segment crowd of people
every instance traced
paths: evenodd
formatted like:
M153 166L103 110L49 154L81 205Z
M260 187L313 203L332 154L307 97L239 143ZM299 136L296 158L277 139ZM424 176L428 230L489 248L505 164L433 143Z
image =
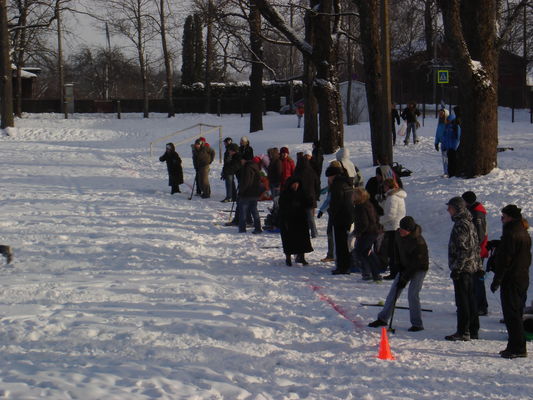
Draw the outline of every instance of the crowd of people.
M415 332L424 330L420 294L429 266L428 246L422 234L422 227L405 211L407 194L398 171L392 165L380 165L366 184L357 166L351 161L348 149L340 148L325 170L327 188L320 188L324 157L319 142L313 143L313 149L296 154L296 163L290 155L289 147L269 148L266 155L254 155L249 139L242 136L239 146L228 136L224 141L225 149L221 178L225 181L226 195L222 202L234 202L236 209L234 218L225 225L237 226L239 232L246 232L247 225L253 225L253 234L263 233L263 229L280 231L286 266L295 264L308 265L305 254L313 252L312 239L318 236L315 216L321 195L325 195L316 217L328 214L327 233L328 250L323 263L334 262L333 275L361 273L362 280L375 282L392 281L384 306L369 327L388 326L398 298L407 285L411 327L407 331ZM448 246L448 261L457 311L456 331L444 338L450 341L467 341L479 338L479 316L488 314L488 305L486 297L484 260L488 259L487 268L495 272L490 289L494 292L500 288L504 322L509 333L508 346L499 354L507 359L527 356L522 318L526 301L531 259L531 243L527 222L516 205L508 205L502 209L503 234L500 240L488 240L486 217L487 212L473 191L468 191L459 196L453 197L445 205L453 223ZM445 175L453 177L455 152L460 138L460 130L455 113L451 115L443 108L440 113L434 148L441 151ZM205 198L211 196L207 174L215 153L201 137L193 145L193 158L200 195ZM179 183L183 183L181 160L170 143L160 160L167 162L172 193L179 191ZM262 225L256 204L261 197L273 200L271 213ZM408 121L418 113L412 103L402 114ZM416 124L410 128L416 142Z

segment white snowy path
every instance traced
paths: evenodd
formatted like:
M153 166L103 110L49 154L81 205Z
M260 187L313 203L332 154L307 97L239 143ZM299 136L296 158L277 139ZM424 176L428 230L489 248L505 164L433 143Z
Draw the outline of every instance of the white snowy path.
M0 269L0 398L25 399L416 399L532 399L533 358L505 361L496 354L505 347L506 336L497 295L488 292L490 316L481 318L481 340L463 343L448 343L442 338L455 330L455 306L446 264L447 242L451 225L444 202L470 188L487 207L491 239L500 235L499 210L505 204L515 202L524 208L524 214L533 220L532 126L525 111L519 114L519 122L511 125L508 110L500 111L500 144L516 150L500 153L499 168L486 177L471 180L441 179L440 155L433 148L434 119L426 119L420 146L396 147L396 159L415 172L405 180L408 212L421 224L430 247L431 269L421 295L423 306L435 312L423 314L426 331L410 334L408 311L398 310L395 317L396 334L388 336L395 362L376 359L381 332L366 327L380 308L359 306L361 302L375 302L385 298L390 284L375 285L361 282L359 275L330 276L331 265L319 263L326 251L325 218L318 220L320 236L312 242L316 251L307 256L311 266L285 268L278 234L238 234L234 227L223 227L231 205L218 202L225 196L218 161L211 171L213 198L187 200L191 188L182 185L183 194L170 196L165 165L157 160L165 145L161 143L151 158L148 153L148 142L199 122L224 125L224 136L249 136L256 153L264 153L268 147L289 145L292 154L309 146L303 144L293 116L267 115L263 133L247 134L248 118L187 115L169 119L157 114L146 121L130 114L120 121L111 117L78 115L68 121L52 115L29 115L18 121L14 135L0 137L0 243L13 245L16 262ZM346 128L346 144L367 179L372 173L367 124ZM177 149L184 160L185 181L192 184L193 172L188 144ZM207 138L218 151L214 134ZM398 302L406 306L405 294Z

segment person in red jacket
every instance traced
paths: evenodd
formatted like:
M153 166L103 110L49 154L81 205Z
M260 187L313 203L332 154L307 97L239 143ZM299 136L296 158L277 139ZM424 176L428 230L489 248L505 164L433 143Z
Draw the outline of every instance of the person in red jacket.
M289 150L287 147L283 147L280 149L281 171L281 180L280 185L282 190L284 189L285 183L290 176L292 176L295 168L295 163L289 155Z
M472 216L472 221L476 229L478 240L480 247L480 255L483 263L483 259L488 258L487 244L488 240L486 217L487 211L481 203L477 201L477 197L475 193L471 191L467 191L461 196L465 201ZM479 316L486 316L488 313L488 305L485 287L485 275L484 271L481 271L473 276L474 281L473 284L474 292L477 304L477 308Z

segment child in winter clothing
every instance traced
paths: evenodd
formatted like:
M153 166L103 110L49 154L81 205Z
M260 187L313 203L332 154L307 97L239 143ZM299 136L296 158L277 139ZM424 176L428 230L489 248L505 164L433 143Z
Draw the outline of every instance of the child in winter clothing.
M169 178L169 186L171 186L171 194L180 193L179 185L183 183L183 178L182 161L175 149L174 143L167 143L165 153L158 159L162 162L166 161Z
M378 315L377 320L370 323L369 326L374 327L385 326L389 320L396 302L402 291L409 282L408 297L411 326L408 331L414 332L423 330L423 327L419 295L424 279L429 267L428 249L425 241L421 234L421 227L417 225L412 217L406 216L400 220L399 229L395 232L394 251L399 273L395 278L393 282L382 311Z

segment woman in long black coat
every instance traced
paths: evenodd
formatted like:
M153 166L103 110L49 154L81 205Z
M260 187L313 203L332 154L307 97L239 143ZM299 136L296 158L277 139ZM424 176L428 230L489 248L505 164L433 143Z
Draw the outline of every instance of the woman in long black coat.
M312 199L304 193L302 189L301 180L297 177L291 177L286 181L285 189L281 192L279 201L280 217L280 230L283 248L286 258L286 266L292 266L291 255L296 254L295 262L307 265L304 254L313 251L311 243L306 211L304 211L312 205Z
M174 143L167 143L165 153L158 159L162 162L166 161L169 178L169 186L171 186L171 194L180 193L179 185L184 183L183 178L182 161L175 149Z

